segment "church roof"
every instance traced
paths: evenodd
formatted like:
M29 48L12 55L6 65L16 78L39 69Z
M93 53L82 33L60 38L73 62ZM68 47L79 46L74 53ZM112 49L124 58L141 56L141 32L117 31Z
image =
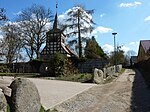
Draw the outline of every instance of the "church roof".
M53 27L53 29L57 29L57 24L58 22L57 18L58 20L57 14L56 12L55 17Z
M70 55L72 56L72 55L76 57L78 57L70 48L63 43L61 41L61 45L66 52Z
M49 32L53 33L54 32L64 32L58 28L58 17L56 12L54 20L53 27L52 29L47 32Z

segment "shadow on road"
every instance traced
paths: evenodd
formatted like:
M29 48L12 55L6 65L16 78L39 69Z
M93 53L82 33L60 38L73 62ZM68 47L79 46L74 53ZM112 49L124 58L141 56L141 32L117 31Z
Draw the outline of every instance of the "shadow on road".
M131 105L131 112L150 112L150 88L148 88L144 81L144 80L141 74L138 70L135 70L135 74L132 90Z

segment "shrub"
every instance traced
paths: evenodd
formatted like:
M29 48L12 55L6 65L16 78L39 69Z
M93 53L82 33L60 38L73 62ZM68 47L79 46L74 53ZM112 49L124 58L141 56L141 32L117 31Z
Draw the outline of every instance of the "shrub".
M1 65L0 68L0 73L4 73L8 72L8 69L6 65Z
M54 55L50 61L50 65L51 71L54 75L54 76L58 77L56 76L62 76L60 75L65 76L75 73L73 72L75 72L75 68L72 66L72 62L63 54L58 53L54 54Z

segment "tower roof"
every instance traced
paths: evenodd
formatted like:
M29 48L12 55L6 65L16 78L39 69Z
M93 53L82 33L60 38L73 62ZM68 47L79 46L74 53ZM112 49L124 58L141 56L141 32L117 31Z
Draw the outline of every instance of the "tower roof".
M57 29L57 24L58 22L57 17L58 19L57 14L57 12L56 12L54 21L53 25L53 29Z

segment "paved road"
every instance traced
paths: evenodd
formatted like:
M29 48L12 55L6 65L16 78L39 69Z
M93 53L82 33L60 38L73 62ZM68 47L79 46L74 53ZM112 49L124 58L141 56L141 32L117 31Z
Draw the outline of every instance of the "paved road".
M62 81L49 80L37 79L30 79L37 87L39 91L41 97L41 101L44 106L47 109L52 107L55 108L60 111L65 112L150 112L150 91L147 87L141 75L136 69L136 71L130 70L132 69L128 69L121 75L120 75L118 79L110 83L102 85L86 84ZM0 80L0 85L8 85L12 82L12 78L8 77L4 77L4 79ZM3 82L4 80L8 82Z
M55 108L60 111L65 112L150 112L150 92L145 83L141 75L138 71L134 71L130 69L127 69L119 78L111 83L103 85L96 86L91 88L88 90L61 104L56 106Z
M41 102L43 106L47 109L54 107L54 106L59 104L60 103L61 103L66 100L71 98L80 93L94 86L97 86L94 84L89 84L74 82L65 81L51 80L38 79L28 78L30 80L35 84L39 92L41 98ZM12 81L14 80L13 77L3 77L3 79L0 78L0 87L5 86L9 86Z

